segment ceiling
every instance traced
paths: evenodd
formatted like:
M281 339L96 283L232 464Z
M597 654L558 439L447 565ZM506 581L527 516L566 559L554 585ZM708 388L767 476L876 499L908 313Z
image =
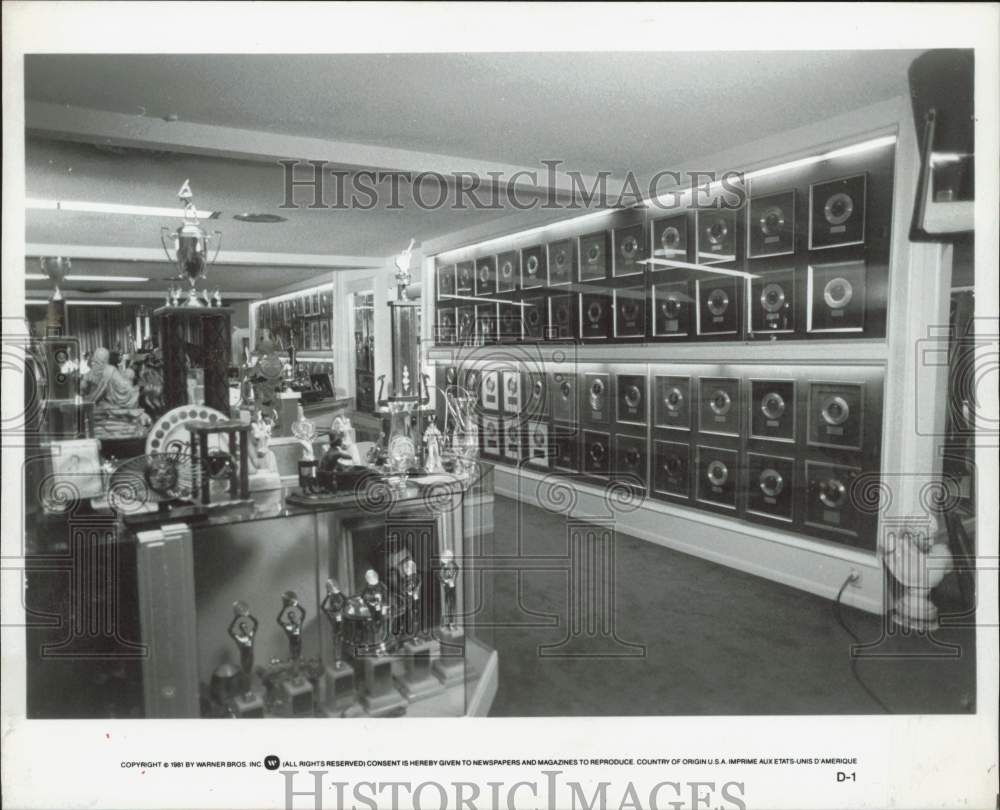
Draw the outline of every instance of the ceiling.
M258 293L316 275L316 265L260 273L260 266L281 266L282 255L338 256L323 266L350 267L394 254L412 237L422 241L469 228L503 230L505 223L524 222L524 215L507 204L497 210L422 210L412 204L408 185L401 185L402 210L280 210L284 189L279 159L328 143L324 158L351 155L350 168L420 169L429 152L438 166L465 165L470 161L538 169L542 160L559 160L582 173L645 174L660 169L686 169L685 161L907 93L906 70L916 51L610 53L286 55L28 55L25 60L27 197L174 206L179 185L190 177L198 207L223 212L209 227L223 232L223 251L259 255L226 274L227 289ZM161 225L176 227L180 219L28 210L26 236L28 245L81 245L106 249L106 272L139 275L119 251L158 248ZM255 226L234 221L232 215L247 211L280 213L288 222ZM195 124L199 137L214 138L218 149L195 148L187 135ZM59 116L59 126L38 124L43 107ZM562 215L558 212L534 212L533 225Z

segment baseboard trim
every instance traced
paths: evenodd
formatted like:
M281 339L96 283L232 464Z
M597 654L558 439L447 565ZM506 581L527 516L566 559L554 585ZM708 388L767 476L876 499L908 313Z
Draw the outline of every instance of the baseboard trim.
M613 499L609 501L603 488L570 478L564 481L575 492L575 499L553 504L541 503L538 483L556 480L550 474L495 465L494 470L494 490L496 494L575 518L614 519L616 531L829 599L833 600L852 570L860 574L860 582L845 589L842 600L844 604L875 614L884 614L882 566L876 555L753 524L746 524L647 498L638 506L615 508Z

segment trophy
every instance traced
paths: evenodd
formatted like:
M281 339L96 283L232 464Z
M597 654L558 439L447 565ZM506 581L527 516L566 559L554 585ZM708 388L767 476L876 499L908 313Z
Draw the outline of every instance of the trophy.
M438 645L422 636L419 617L421 580L418 567L412 557L408 556L395 568L399 589L406 600L406 630L409 637L403 646L405 673L398 680L400 690L410 701L438 694L442 689L441 684L432 672L432 659L438 651Z
M298 464L299 476L299 483L304 493L312 491L316 483L316 475L318 463L315 457L313 445L316 435L316 425L306 418L300 401L297 407L297 419L291 426L291 433L298 440L302 447L302 456Z
M441 462L441 442L443 437L441 432L432 420L423 434L423 440L426 448L424 466L425 472L430 474L443 473L444 469Z
M347 599L333 579L328 579L326 583L326 594L320 607L332 627L333 663L325 667L325 704L328 711L334 713L341 711L354 703L355 692L354 687L354 669L343 662L343 612L347 603Z
M198 213L193 201L193 193L187 179L177 194L184 207L184 223L175 231L171 233L167 227L161 227L161 244L169 262L177 266L179 278L187 277L190 284L186 306L193 307L212 306L206 290L204 294L207 304L203 304L201 296L196 288L196 280L205 277L205 271L208 265L208 243L211 238L200 225ZM221 245L221 232L216 231L214 236L218 241L213 263L217 259ZM173 240L174 257L170 255L170 250L167 245L168 237Z
M306 613L305 609L300 605L297 595L294 591L286 591L282 597L282 607L277 617L277 623L285 633L289 646L290 677L283 678L281 682L281 695L279 699L285 715L299 717L313 715L313 688L308 679L303 676L301 659L302 649L302 634Z
M240 693L232 699L232 705L235 715L240 718L255 718L264 716L264 704L262 698L252 689L252 682L254 663L254 642L259 622L249 611L247 604L241 600L233 604L234 617L227 632L237 645L240 659Z
M361 658L364 672L365 688L362 704L370 715L379 716L402 713L407 705L407 701L394 686L393 669L394 658L387 654L386 640L388 629L389 598L388 591L375 570L369 569L365 575L366 586L361 594L361 603L368 614L367 619L371 624L372 653Z
M460 569L454 558L454 552L450 549L443 549L440 555L440 562L436 574L441 586L443 598L442 602L441 619L436 635L441 644L441 656L434 662L433 671L446 687L465 681L464 631L457 623L457 583Z

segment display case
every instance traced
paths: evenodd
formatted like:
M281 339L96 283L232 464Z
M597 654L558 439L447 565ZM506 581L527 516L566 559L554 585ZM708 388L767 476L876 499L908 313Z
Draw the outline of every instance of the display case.
M378 479L307 505L296 501L293 489L254 493L249 504L217 511L188 524L162 514L130 527L136 550L141 635L149 653L142 663L145 716L165 718L439 716L486 715L497 689L497 655L492 644L488 586L479 566L492 547L493 515L492 466L480 463L464 478L445 475L411 479L401 486Z
M372 414L375 409L374 339L374 292L364 292L354 294L353 316L354 320L356 401L356 410Z

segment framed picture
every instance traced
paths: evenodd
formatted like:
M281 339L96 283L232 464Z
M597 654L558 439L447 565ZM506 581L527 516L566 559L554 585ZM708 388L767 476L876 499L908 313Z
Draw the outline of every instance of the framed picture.
M330 325L329 321L325 320L321 322L321 348L326 349L331 349L331 340Z

